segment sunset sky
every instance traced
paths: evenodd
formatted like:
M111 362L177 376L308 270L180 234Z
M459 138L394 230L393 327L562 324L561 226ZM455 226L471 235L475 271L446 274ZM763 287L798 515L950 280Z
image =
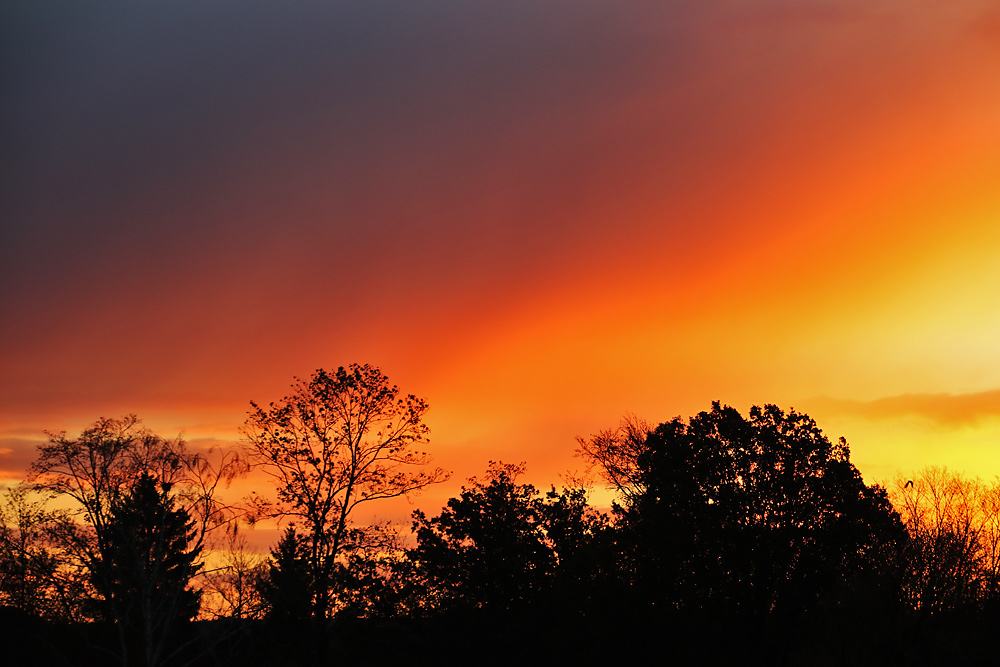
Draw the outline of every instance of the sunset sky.
M0 17L0 479L20 480L46 430L77 432L100 417L134 412L163 436L182 435L195 446L236 440L250 403L280 399L296 376L353 362L377 365L402 389L429 400L430 451L454 479L416 501L431 512L491 460L527 461L530 480L544 485L581 466L573 439L613 425L628 411L655 422L695 414L717 399L741 409L768 402L809 413L832 439L843 434L852 445L853 460L870 483L936 463L992 479L1000 470L1000 7L994 0L660 0L381 0L286 2L175 0L168 2L4 2Z

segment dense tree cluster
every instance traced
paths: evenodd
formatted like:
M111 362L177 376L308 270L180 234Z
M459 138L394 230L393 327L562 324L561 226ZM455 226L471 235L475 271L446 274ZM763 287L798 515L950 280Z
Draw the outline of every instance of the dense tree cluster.
M483 609L493 612L515 612L537 604L545 604L585 583L590 571L583 563L599 539L598 535L607 528L607 518L587 505L582 489L551 490L543 496L530 484L516 484L516 478L525 471L523 466L490 463L485 480L473 479L470 487L463 487L459 497L450 499L440 515L429 519L422 511L415 512L413 526L418 546L407 553L423 588L423 608L441 611Z
M629 563L652 601L665 602L679 609L702 608L754 614L767 613L796 614L813 609L856 581L879 576L884 563L891 562L905 540L905 532L883 488L866 486L851 462L846 442L831 443L811 419L794 411L786 414L774 406L754 407L746 419L734 409L717 404L687 422L677 419L657 426L648 436L637 464L643 489L622 512L623 522L635 544Z
M346 661L441 663L474 661L501 664L534 657L563 661L630 660L654 650L675 663L930 663L951 651L977 657L979 630L993 621L1000 599L1000 487L935 468L895 481L893 491L864 483L844 439L832 443L807 415L767 405L743 414L719 403L686 421L678 418L654 426L628 415L619 426L579 440L579 452L618 499L604 512L592 506L582 485L542 492L520 480L525 466L491 462L484 476L472 479L435 516L416 510L409 531L397 526L355 524L353 510L361 503L407 494L448 477L415 448L427 438L425 401L399 392L376 367L352 366L298 380L289 396L264 408L252 403L244 452L190 452L183 441L160 438L133 417L100 420L76 438L51 433L23 486L7 490L0 507L0 608L9 628L84 646L71 662L103 665L110 654L122 665L241 664L332 664ZM222 504L216 491L253 463L274 480L276 493L239 506ZM264 517L280 518L285 528L269 554L253 555L238 526ZM49 656L32 654L36 664L66 662L55 641L48 642ZM505 647L484 656L483 646Z
M173 661L186 645L185 628L200 610L200 593L191 582L203 567L204 549L210 534L228 526L235 516L218 498L215 490L246 470L239 456L222 452L192 453L181 439L167 440L145 429L133 414L120 419L101 419L73 440L64 433L49 434L49 441L41 446L25 486L8 492L0 540L2 547L4 579L0 589L12 607L56 621L94 624L111 629L116 639L113 652L122 664L152 667ZM45 500L56 499L61 509L46 511Z

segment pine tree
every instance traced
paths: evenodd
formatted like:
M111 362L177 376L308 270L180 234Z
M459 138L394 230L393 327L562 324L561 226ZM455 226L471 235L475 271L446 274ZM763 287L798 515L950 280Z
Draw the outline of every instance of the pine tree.
M269 607L268 618L281 623L294 623L308 620L313 614L313 583L309 571L309 545L305 536L297 534L295 528L290 526L285 531L281 539L271 553L272 559L268 572L268 577L263 586L263 595Z
M189 513L182 508L175 508L169 484L159 484L153 476L143 473L133 487L112 506L110 525L102 548L103 560L94 572L94 586L101 594L100 611L103 618L116 624L119 629L124 663L153 667L165 661L177 650L177 630L199 612L200 594L188 586L200 567L201 546L192 546L195 531Z

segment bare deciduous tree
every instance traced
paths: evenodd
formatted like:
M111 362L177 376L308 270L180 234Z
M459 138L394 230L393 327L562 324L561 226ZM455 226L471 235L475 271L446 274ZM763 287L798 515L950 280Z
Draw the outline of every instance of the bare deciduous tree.
M48 533L57 515L45 509L45 496L36 496L30 487L23 485L7 489L0 501L0 605L12 607L27 615L50 618L57 617L68 618L61 605L57 581L58 557L49 547Z
M267 557L249 546L245 536L242 532L234 531L228 534L227 542L213 552L201 578L202 606L202 617L214 619L228 618L235 619L259 619L263 617L265 605L261 595L261 582L266 575Z
M599 474L609 485L615 489L627 505L631 505L635 499L644 493L645 487L641 479L638 463L639 457L646 449L646 441L649 434L653 429L653 425L629 412L622 419L617 427L603 430L587 439L578 436L578 455L588 460L591 468L597 468Z
M969 478L943 467L928 467L911 478L896 476L892 499L910 534L909 570L906 590L912 607L932 614L944 611L973 610L997 596L1000 579L1000 481L989 485L978 478Z

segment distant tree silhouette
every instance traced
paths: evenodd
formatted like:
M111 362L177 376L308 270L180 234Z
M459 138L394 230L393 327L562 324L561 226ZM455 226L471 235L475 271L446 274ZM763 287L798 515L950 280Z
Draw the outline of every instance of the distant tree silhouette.
M460 496L450 500L439 516L429 519L420 510L414 513L414 528L418 544L409 557L419 564L429 583L432 605L439 608L480 607L507 609L522 607L538 596L555 566L554 555L545 538L540 498L532 484L516 484L516 478L524 471L524 467L490 462L487 481L473 479L471 487L463 487Z
M897 476L892 497L911 537L907 553L908 576L906 582L907 599L913 608L926 615L953 614L973 616L1000 602L1000 481L989 485L977 478L969 478L943 467L929 467L905 479Z
M65 611L61 601L56 577L59 564L57 555L49 547L48 532L55 516L45 508L44 499L34 498L29 487L21 486L7 489L0 504L0 606L9 606L26 615L47 618L71 618Z
M200 567L201 545L197 538L194 522L185 508L176 508L173 497L169 493L170 483L161 483L147 473L142 473L129 490L118 496L112 504L102 554L92 570L93 584L101 595L98 605L101 616L118 627L122 637L124 662L151 667L162 664L175 655L178 644L172 640L182 625L197 616L201 594L188 586Z
M353 537L350 541L355 546L348 551L336 570L334 579L337 592L337 604L340 617L371 618L385 618L411 614L417 604L412 565L405 557L405 550L395 525L384 523L354 529L365 534Z
M649 436L637 462L642 492L624 512L622 526L635 545L627 564L649 601L681 609L714 609L753 614L794 614L814 608L850 582L878 576L906 538L904 529L883 488L866 486L849 459L849 448L843 439L832 445L810 417L793 411L786 413L772 405L752 408L747 419L731 408L715 404L686 423L679 418L658 426Z
M296 521L308 546L308 566L313 588L313 617L325 620L334 610L333 576L347 553L358 546L351 541L367 533L353 529L350 519L353 511L362 503L405 495L448 478L443 469L422 470L431 458L414 447L426 439L429 429L422 421L428 407L425 401L412 395L403 396L376 367L352 365L332 373L319 369L307 380L297 380L290 395L264 409L254 402L243 430L257 465L276 482L277 504L259 501L262 514L289 517Z
M244 534L235 530L228 534L226 543L216 545L214 567L200 577L202 595L201 618L262 619L267 611L267 604L263 598L263 589L268 576L268 558L250 547Z
M585 494L581 489L553 490L543 497L532 485L515 482L525 467L491 462L485 480L471 479L471 486L463 487L459 497L451 499L438 517L429 518L420 510L413 514L417 545L408 555L427 586L427 605L433 609L456 609L481 608L496 611L519 610L541 602L552 603L555 596L579 601L585 597L586 584L601 567L589 552L596 533L606 525L605 518L587 505Z
M262 593L267 606L267 616L283 625L308 621L312 616L314 604L314 584L309 563L310 548L307 539L297 533L294 527L288 526L276 546L271 551L271 560L268 567L268 576L262 583Z

